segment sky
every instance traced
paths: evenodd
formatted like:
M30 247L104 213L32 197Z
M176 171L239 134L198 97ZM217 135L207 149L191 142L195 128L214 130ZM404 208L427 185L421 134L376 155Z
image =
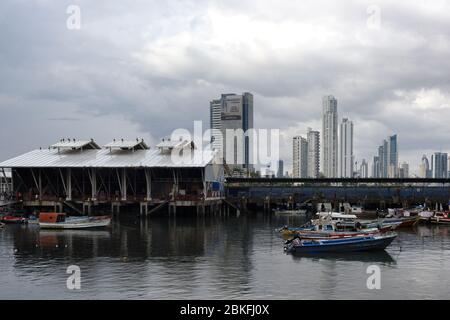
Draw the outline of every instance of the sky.
M383 139L394 133L398 135L399 161L410 163L410 172L416 172L422 155L438 151L450 152L450 1L356 1L228 0L224 1L78 0L1 0L0 7L0 161L40 147L47 147L61 138L94 139L102 145L116 138L143 138L152 146L179 127L193 130L193 120L203 120L205 129L209 126L209 101L225 93L252 92L254 96L255 128L278 128L281 132L281 156L289 170L292 162L292 136L306 134L307 126L321 131L321 97L332 93L338 100L339 122L344 116L354 122L354 152L356 160L372 159Z

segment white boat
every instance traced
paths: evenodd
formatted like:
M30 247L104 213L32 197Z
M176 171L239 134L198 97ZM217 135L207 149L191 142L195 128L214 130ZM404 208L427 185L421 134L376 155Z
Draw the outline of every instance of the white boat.
M108 216L100 216L82 217L66 218L66 215L63 213L41 213L39 219L39 224L40 228L47 229L76 229L97 228L101 228L109 226L111 222L111 218Z

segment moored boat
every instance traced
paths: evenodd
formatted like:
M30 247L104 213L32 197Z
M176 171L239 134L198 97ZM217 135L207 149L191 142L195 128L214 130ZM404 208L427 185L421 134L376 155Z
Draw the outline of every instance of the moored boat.
M47 229L79 229L96 228L100 228L109 226L111 222L111 218L108 216L99 216L81 217L67 218L65 213L40 213L39 220L39 224L40 228Z
M351 237L347 238L333 239L318 239L308 240L297 237L289 243L285 245L285 251L291 253L310 253L333 252L344 252L367 251L383 250L392 243L392 241L396 238L397 234L393 233L388 234L368 235Z
M450 211L447 211L443 212L436 212L434 216L430 218L430 222L434 224L450 225Z
M10 215L6 215L1 218L0 221L1 222L5 224L25 224L29 221L26 218L18 216Z

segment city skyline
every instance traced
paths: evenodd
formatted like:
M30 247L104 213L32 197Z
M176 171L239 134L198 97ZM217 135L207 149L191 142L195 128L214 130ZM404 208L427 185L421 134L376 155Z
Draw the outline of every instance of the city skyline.
M192 128L193 121L202 120L206 129L209 123L208 102L226 92L252 92L256 106L254 123L260 128L281 128L281 157L287 170L292 171L292 137L301 133L308 127L321 131L321 96L331 92L339 101L339 114L351 117L358 133L354 139L355 159L372 161L376 147L385 136L397 134L400 140L400 161L409 162L411 174L417 174L422 155L450 151L450 128L445 120L450 118L450 63L448 59L450 40L450 22L447 18L448 4L439 1L426 4L408 1L382 1L378 4L382 14L379 27L371 26L367 3L347 3L337 8L333 2L326 3L287 2L275 5L267 1L240 1L239 5L212 3L177 4L175 11L170 3L159 3L152 6L145 2L125 3L110 1L107 11L101 3L80 1L82 22L79 30L67 29L67 3L19 2L7 0L0 4L6 27L0 30L3 40L11 45L2 47L0 108L5 119L20 119L20 121L4 121L0 129L0 159L6 159L35 148L46 147L61 137L84 139L95 137L99 143L108 143L112 137L136 138L142 136L151 146L177 128Z

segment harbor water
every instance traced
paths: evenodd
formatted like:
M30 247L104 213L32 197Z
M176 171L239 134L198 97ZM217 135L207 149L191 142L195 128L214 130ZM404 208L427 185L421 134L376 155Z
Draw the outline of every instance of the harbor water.
M142 219L134 214L115 218L110 229L100 230L40 230L37 225L7 225L0 232L0 299L402 299L450 299L450 227L421 225L413 228L398 231L398 237L384 252L356 253L299 257L285 254L282 241L275 229L286 224L297 226L304 222L301 217L271 216L260 214L235 216L168 217ZM68 288L67 281L70 276L67 272L68 266L77 266L80 270L80 289ZM370 289L367 284L371 265L380 269L380 288Z

